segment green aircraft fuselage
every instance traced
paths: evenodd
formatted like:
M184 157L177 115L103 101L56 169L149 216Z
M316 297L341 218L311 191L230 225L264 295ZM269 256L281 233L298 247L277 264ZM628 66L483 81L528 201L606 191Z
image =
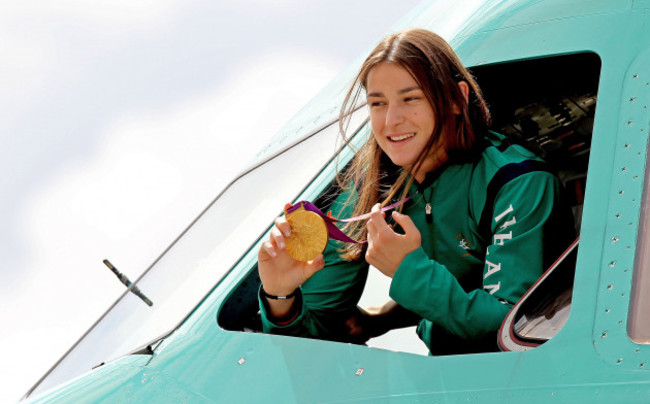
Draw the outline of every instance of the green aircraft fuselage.
M255 281L257 250L279 210L287 200L313 200L330 185L337 168L352 154L345 148L337 161L329 145L336 136L338 109L345 89L363 60L364 55L304 108L259 156L259 163L235 180L149 270L210 273L212 262L225 262L212 281L199 281L206 287L189 307L163 302L159 318L169 317L176 327L161 325L154 343L142 342L144 349L123 345L104 357L92 358L89 338L99 338L121 320L109 312L26 399L35 402L442 402L446 403L489 402L650 402L650 338L630 336L631 320L642 319L644 310L630 317L630 309L646 304L650 291L639 287L643 275L642 245L648 133L650 122L650 0L523 0L474 2L465 6L449 1L423 2L394 28L421 27L442 34L477 77L502 131L525 136L525 122L537 124L535 143L550 156L571 139L575 140L557 159L567 181L579 188L582 199L575 202L581 232L569 316L561 330L541 346L520 351L434 357L350 344L247 332L256 328L253 320L248 324L245 316L256 311ZM229 204L244 192L264 195L270 208L247 208L260 222L237 219L249 226L218 240L203 240L203 230L219 220L228 222ZM265 195L264 172L278 164L302 164L303 159L311 171L296 174L295 182L281 193ZM554 138L563 113L573 120L569 136ZM356 142L368 135L363 108L352 123L360 128ZM147 273L137 283L158 308L162 301L147 286ZM127 293L120 299L147 310L137 297ZM555 96L565 112L555 112L546 102ZM78 358L92 362L85 369L70 365ZM245 249L229 248L234 239L244 241ZM184 277L166 282L169 289L183 283ZM112 340L130 339L127 331ZM224 252L215 253L217 243Z

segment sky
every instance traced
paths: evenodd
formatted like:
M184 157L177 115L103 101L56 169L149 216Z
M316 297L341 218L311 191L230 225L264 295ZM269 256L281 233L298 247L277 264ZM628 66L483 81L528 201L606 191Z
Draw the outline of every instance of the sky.
M101 262L107 258L132 279L136 279L262 147L287 120L353 60L369 51L401 17L420 1L359 0L261 1L142 0L138 1L24 0L0 3L0 163L3 174L0 178L0 321L3 327L0 336L0 402L16 402L67 350L123 292L123 287Z

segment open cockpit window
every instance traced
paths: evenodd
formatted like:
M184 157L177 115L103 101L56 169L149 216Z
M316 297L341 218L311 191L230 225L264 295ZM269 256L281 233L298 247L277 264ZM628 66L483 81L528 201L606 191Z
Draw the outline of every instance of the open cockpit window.
M495 130L502 132L515 142L519 142L545 159L556 172L565 187L566 196L574 214L576 232L580 230L584 193L601 64L598 56L593 53L583 53L494 65L477 67L473 69L492 110ZM544 343L556 335L567 320L570 311L577 246L577 241L540 279L515 306L505 320L499 334L499 346L505 350L526 350Z
M509 313L503 323L500 331L498 343L501 349L505 351L513 351L526 350L540 345L554 337L566 323L570 311L576 255L578 243L577 239L519 301Z
M566 190L567 201L571 206L574 214L576 231L579 232L584 193L601 64L598 56L592 52L478 66L470 68L485 96L493 117L492 129L509 137L512 142L522 144L545 159L557 174ZM539 293L528 293L528 302L517 306L517 320L511 324L522 340L529 341L531 345L538 345L549 339L561 328L569 312L572 291L575 256L575 248L559 267L562 271L547 272L536 286L544 293L543 301L537 301ZM257 296L260 281L255 267L250 272L233 291L222 307L218 315L218 324L227 330L261 332ZM539 321L546 317L551 317L551 327L533 327L527 320ZM414 352L413 347L391 344L390 350ZM407 344L413 344L413 340L408 340Z
M524 145L544 159L556 172L563 184L576 221L576 228L579 232L594 117L601 63L596 53L581 53L492 65L480 66L471 69L483 92L492 113L494 130L508 136L511 140Z

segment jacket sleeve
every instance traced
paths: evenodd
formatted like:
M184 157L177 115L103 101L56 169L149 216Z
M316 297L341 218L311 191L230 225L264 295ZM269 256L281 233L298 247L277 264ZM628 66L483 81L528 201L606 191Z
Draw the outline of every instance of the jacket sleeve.
M360 261L346 261L341 258L338 249L344 244L338 241L330 239L324 253L325 267L312 276L301 288L301 294L295 303L298 307L298 315L293 321L285 325L279 325L273 322L268 315L268 306L265 298L258 296L264 332L287 335L336 340L344 340L348 333L344 322L356 308L364 287L368 271L368 265ZM335 201L331 207L335 217L347 217L351 214L352 206L343 207L348 195L342 194Z
M468 340L480 338L497 330L511 307L543 273L544 230L545 226L558 202L559 187L558 180L548 172L532 172L517 177L502 187L495 200L491 226L492 238L487 248L482 276L482 288L466 291L446 267L428 257L421 247L407 256L399 267L391 283L390 296L402 306L441 326L452 334Z

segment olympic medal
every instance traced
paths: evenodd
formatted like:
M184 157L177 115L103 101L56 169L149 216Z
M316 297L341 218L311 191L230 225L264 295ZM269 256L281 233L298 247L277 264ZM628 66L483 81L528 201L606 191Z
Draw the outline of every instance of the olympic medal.
M326 225L323 219L316 213L305 210L302 206L300 208L290 213L286 214L286 219L291 227L291 236L285 239L287 251L291 257L299 261L307 262L314 259L319 254L323 252L327 244L328 238L328 233Z

